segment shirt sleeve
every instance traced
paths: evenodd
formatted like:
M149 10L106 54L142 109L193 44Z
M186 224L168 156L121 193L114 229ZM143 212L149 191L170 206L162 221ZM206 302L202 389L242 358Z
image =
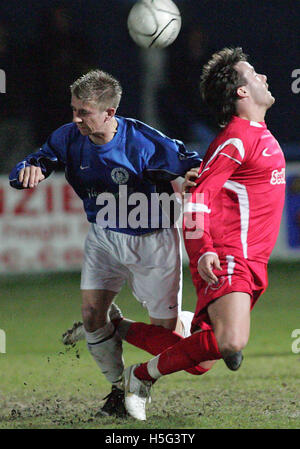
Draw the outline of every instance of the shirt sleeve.
M238 168L242 162L239 151L236 152L236 148L229 144L216 154L213 154L211 158L205 163L204 159L202 170L197 180L197 186L192 189L189 193L185 195L184 202L183 227L184 238L187 251L190 259L197 261L206 253L216 253L210 231L210 216L213 202L216 196L220 191L225 183Z
M186 172L192 168L200 166L201 162L200 155L195 151L188 151L182 142L176 140L172 140L166 144L161 143L156 145L151 155L146 164L144 173L146 178L155 183L162 181L170 181L180 176L184 176Z
M9 181L11 186L17 189L23 189L22 183L20 183L18 179L20 170L28 166L36 166L41 168L42 172L46 178L55 170L61 166L64 167L66 160L66 156L67 136L62 131L62 127L52 133L44 145L36 152L28 155L24 160L16 164L16 165L12 170L9 176Z

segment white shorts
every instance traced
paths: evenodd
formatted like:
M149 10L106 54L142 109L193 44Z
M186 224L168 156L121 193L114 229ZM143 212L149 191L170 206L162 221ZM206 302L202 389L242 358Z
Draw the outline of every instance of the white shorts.
M180 234L177 228L164 229L140 236L130 235L104 229L96 224L92 224L85 242L85 253L81 277L81 289L85 290L94 289L108 290L118 293L126 280L138 301L146 307L150 317L161 319L175 318L181 309L182 293L182 264Z

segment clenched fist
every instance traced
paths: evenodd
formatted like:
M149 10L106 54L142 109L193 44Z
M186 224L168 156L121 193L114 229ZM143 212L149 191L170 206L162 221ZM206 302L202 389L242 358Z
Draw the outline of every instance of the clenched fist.
M41 168L31 165L21 169L21 170L19 174L19 182L21 182L23 187L26 188L32 188L36 187L39 183L40 182L45 179L45 177L42 172Z

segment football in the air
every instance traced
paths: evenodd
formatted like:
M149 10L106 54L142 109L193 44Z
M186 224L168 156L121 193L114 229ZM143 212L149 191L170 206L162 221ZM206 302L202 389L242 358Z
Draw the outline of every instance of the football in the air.
M181 28L181 16L178 8L172 0L140 0L132 7L129 14L127 23L130 36L138 46L146 48L163 48L169 46L177 37Z

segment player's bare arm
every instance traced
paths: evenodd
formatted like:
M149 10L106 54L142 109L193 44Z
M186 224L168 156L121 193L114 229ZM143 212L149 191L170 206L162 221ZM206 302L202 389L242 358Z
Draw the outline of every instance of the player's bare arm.
M32 188L36 187L39 183L40 182L45 179L45 176L44 176L40 167L32 166L32 165L24 168L20 170L19 177L19 182L21 182L23 187L26 188Z
M215 269L217 270L221 270L221 267L218 255L214 253L208 253L210 254L206 254L201 257L198 263L198 271L203 280L209 284L210 285L216 284L218 281L218 277L214 274L213 270Z

